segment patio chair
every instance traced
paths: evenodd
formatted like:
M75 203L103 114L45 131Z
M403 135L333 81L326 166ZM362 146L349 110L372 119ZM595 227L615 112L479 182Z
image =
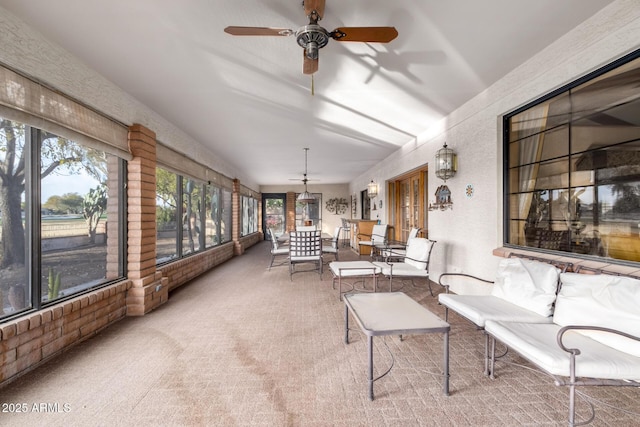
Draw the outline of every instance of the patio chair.
M291 231L289 242L289 264L290 280L295 272L295 265L301 263L316 263L318 272L322 278L323 261L322 252L322 246L321 233L318 229L314 231Z
M387 232L388 224L377 224L373 226L372 231L370 235L358 233L358 242L359 246L367 246L371 248L371 254L373 257L376 244L377 245L382 245L386 243L386 236Z
M380 267L383 275L389 277L390 292L392 289L392 282L394 278L409 279L413 282L414 279L421 278L426 279L431 296L434 296L429 278L429 263L431 254L435 241L424 238L414 237L408 244L406 251L406 255L402 257L402 261L394 262L374 262L375 265Z
M413 227L410 231L405 244L394 244L393 247L388 248L381 251L381 255L384 261L390 261L400 259L406 256L406 248L410 241L417 236L421 229Z
M277 238L275 234L271 228L268 228L269 235L271 240L271 260L268 269L270 270L273 265L274 265L274 261L278 256L282 257L287 256L288 258L289 252L289 247L286 246L282 247L279 246ZM286 262L286 260L282 260L278 265L284 265Z
M336 227L333 236L330 241L325 240L323 244L322 249L323 254L333 254L337 262L339 260L338 256L339 242L340 233L342 228L340 227Z

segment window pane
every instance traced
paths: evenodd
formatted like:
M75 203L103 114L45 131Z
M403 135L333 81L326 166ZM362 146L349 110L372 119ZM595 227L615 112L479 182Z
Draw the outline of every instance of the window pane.
M305 225L305 222L311 221L311 225L315 225L319 230L322 227L320 211L320 206L322 206L322 193L311 193L315 198L315 202L305 203L296 202L296 220L295 222L296 226L301 225ZM296 194L297 199L298 194Z
M31 291L28 281L25 253L26 239L24 213L29 206L24 187L25 181L24 170L18 166L25 161L25 146L27 128L24 124L10 121L0 117L0 167L3 177L0 181L0 221L1 225L0 234L0 318L31 307Z
M207 186L208 191L206 193L205 203L206 207L206 227L205 232L206 234L205 247L210 247L215 246L221 243L220 231L221 213L221 205L220 188L213 186Z
M156 220L157 224L156 259L157 263L165 262L177 258L178 221L177 210L178 204L177 181L177 175L161 168L156 168Z
M509 163L507 184L509 189L507 217L508 243L518 245L614 259L640 262L640 97L640 58L621 66L508 118L509 139L504 140Z
M116 258L110 266L107 261L107 251L118 253L119 244L118 240L119 232L111 233L107 240L107 227L118 227L119 221L118 190L118 159L100 151L84 147L79 144L42 131L41 148L41 263L42 303L85 290L121 276L119 263Z
M183 201L182 205L184 214L182 220L183 233L182 246L182 255L191 254L200 250L200 227L202 215L201 197L202 193L202 184L190 178L183 178Z
M221 243L227 242L231 241L232 237L232 192L227 189L223 189L222 193L223 195L222 215L221 228L221 232L223 237Z

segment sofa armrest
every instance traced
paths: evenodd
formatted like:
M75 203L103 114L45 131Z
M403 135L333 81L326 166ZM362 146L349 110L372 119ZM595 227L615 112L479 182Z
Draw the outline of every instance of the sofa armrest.
M449 277L463 277L472 279L481 283L493 284L494 281L487 280L479 277L468 274L462 273L444 273L439 276L438 283L441 286L445 288L445 293L449 293L450 284L444 283L442 278Z
M562 350L571 354L574 356L580 354L580 349L576 348L569 348L563 344L563 337L566 332L574 330L585 330L598 331L610 333L622 336L629 339L635 340L640 342L640 337L635 336L615 329L597 326L581 325L570 325L561 327L557 334L557 341L558 345Z

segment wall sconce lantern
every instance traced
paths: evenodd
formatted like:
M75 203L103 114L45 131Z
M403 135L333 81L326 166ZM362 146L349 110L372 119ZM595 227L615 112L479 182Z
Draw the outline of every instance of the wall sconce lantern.
M435 172L436 176L442 179L446 182L447 179L451 178L456 175L457 169L457 155L451 148L447 148L446 141L442 148L436 152L435 161L436 170Z
M446 180L455 176L457 169L457 154L451 149L447 148L446 141L442 148L436 152L435 161L435 165L436 169L435 173L437 177L443 179L446 183ZM437 188L435 195L435 202L429 204L428 211L438 210L445 211L443 210L452 209L451 192L445 183Z
M378 192L378 187L376 183L372 180L371 181L367 186L367 194L370 199L374 198L377 196Z

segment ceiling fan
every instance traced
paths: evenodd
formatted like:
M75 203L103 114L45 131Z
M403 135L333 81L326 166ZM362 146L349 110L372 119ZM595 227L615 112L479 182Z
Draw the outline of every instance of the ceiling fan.
M312 74L318 70L319 49L327 45L330 39L338 41L368 42L387 43L396 38L398 33L395 27L340 27L330 32L317 24L323 17L325 6L325 0L303 0L302 4L306 15L309 19L309 24L301 27L296 30L281 28L229 26L224 29L226 33L236 36L286 36L295 35L298 44L304 49L303 62L303 74Z

